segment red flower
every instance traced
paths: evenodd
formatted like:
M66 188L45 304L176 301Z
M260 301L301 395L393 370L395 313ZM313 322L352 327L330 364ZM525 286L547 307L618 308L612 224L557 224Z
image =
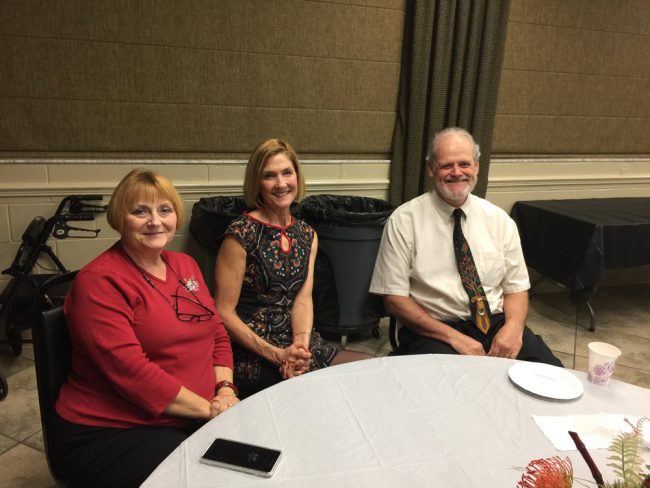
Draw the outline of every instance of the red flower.
M568 457L563 459L556 456L551 458L534 460L529 463L526 470L517 486L519 488L571 488L573 484L573 473L571 461Z

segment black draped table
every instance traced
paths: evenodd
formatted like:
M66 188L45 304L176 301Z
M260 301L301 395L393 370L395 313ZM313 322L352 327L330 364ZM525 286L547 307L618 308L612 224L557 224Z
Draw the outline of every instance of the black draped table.
M593 311L589 303L605 270L642 266L650 264L650 198L639 197L635 198L607 198L519 201L514 204L511 214L518 226L527 265L547 277L569 287L573 302L586 302L592 314L592 331L595 326Z

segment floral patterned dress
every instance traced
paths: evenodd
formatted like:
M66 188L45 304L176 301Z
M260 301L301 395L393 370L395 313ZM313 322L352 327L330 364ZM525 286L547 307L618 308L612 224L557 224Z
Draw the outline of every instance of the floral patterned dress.
M246 267L239 301L236 309L239 316L256 334L275 346L284 348L292 344L291 313L296 296L306 280L312 243L314 238L314 230L305 222L294 219L287 227L280 227L264 223L246 213L232 221L225 234L234 237L243 247L246 252ZM259 379L263 358L252 352L233 343L234 367L235 379L237 383L255 384ZM328 366L338 351L336 346L325 344L313 328L309 346L312 354L311 370ZM282 249L282 238L283 234L289 244L288 249Z

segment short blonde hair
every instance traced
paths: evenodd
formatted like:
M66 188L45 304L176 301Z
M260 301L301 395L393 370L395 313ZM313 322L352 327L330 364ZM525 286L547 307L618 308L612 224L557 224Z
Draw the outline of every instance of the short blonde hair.
M297 202L303 198L305 191L304 177L301 168L297 154L291 145L287 142L280 139L273 138L264 141L255 148L252 153L247 164L243 188L243 196L246 204L249 209L256 209L264 207L264 203L261 196L261 183L262 175L266 162L272 157L278 154L285 154L292 163L297 177Z
M168 199L172 205L177 216L176 230L182 225L184 218L184 205L178 192L170 181L163 176L153 171L138 169L134 169L122 179L113 192L107 210L107 221L111 227L121 234L125 217L130 208L140 199L151 201Z

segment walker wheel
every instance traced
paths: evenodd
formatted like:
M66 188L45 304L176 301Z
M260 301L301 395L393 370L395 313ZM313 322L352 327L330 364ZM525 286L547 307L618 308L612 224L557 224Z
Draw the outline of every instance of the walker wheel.
M5 399L8 393L8 384L6 379L4 375L0 373L0 401Z

